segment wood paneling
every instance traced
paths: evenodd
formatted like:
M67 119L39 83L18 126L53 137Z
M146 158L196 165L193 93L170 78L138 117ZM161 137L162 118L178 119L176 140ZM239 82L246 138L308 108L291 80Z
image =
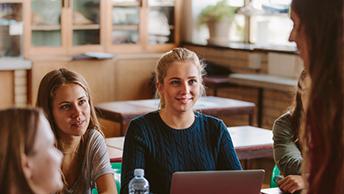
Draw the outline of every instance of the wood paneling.
M4 108L6 107L13 106L14 104L14 71L0 71L0 108Z
M149 58L147 59L123 59L119 60L116 64L116 71L115 76L116 74L115 80L116 78L115 85L116 90L115 99L118 100L128 100L137 99L152 98L151 82L152 74L154 71L155 64L158 58Z
M64 59L56 59L50 60L46 59L42 60L36 60L33 62L32 75L32 98L34 103L35 103L38 91L39 84L44 75L49 71L63 67L79 73L84 76L90 87L93 100L96 103L117 100L125 100L150 98L152 97L149 82L157 60L160 54L150 54L148 55L127 55L124 57L120 56L110 60L93 60L71 61Z

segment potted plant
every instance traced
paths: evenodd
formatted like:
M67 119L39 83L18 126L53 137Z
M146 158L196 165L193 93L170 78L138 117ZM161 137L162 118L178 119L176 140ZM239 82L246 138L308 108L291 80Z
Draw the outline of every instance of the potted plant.
M221 44L225 43L229 41L229 33L230 27L236 12L236 8L231 6L227 4L227 0L221 0L214 5L210 5L206 7L203 9L198 17L198 21L200 25L206 24L208 27L209 32L209 36L208 43L211 44Z

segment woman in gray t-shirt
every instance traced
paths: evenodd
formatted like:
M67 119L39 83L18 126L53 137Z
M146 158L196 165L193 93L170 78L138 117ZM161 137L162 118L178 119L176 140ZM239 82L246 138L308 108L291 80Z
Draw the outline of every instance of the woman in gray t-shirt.
M62 175L64 186L62 193L78 193L83 194L91 193L91 189L96 186L99 193L117 193L116 186L114 181L113 174L104 138L100 129L91 98L87 83L81 75L66 69L59 69L52 71L45 75L40 84L38 94L37 105L43 109L51 125L57 140L57 147L60 149L64 156L62 163Z

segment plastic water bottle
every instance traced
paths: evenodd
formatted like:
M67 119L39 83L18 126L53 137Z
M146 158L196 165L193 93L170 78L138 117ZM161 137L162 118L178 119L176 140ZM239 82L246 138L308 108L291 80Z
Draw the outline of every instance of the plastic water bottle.
M134 178L131 179L129 183L129 194L149 194L149 184L148 180L144 178L144 170L142 169L135 169L134 172Z

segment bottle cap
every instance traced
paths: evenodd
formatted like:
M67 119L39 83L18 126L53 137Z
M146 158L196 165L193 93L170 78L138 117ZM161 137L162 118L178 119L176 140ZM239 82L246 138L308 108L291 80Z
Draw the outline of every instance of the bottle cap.
M144 169L135 169L134 172L134 176L144 176Z

